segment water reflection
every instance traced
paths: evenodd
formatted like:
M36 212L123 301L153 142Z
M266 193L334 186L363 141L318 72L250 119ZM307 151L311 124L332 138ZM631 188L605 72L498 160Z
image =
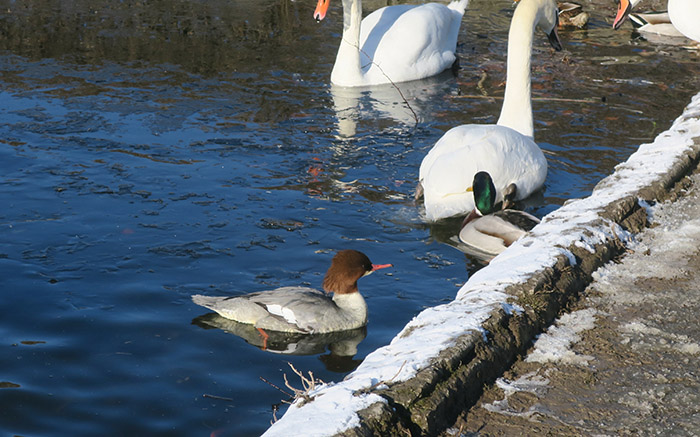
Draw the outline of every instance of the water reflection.
M634 29L631 33L631 39L643 39L653 44L665 45L682 46L692 48L693 42L687 38L670 25L670 22L669 25L676 34L666 34L653 31L648 31L643 28Z
M439 75L421 80L400 83L395 85L385 85L369 87L343 87L331 85L330 90L337 119L337 135L342 138L349 138L356 135L359 119L369 117L386 118L400 124L412 127L431 119L432 115L433 100L440 95L449 94L450 90L455 87L456 82L454 73L448 70Z
M304 334L266 331L270 338L264 339L259 332L253 325L240 323L223 317L215 313L210 313L194 318L191 323L205 329L219 329L242 338L249 344L268 352L287 355L318 355L328 371L343 373L352 371L361 363L362 359L354 359L358 346L365 338L367 334L366 327L351 330L312 335Z
M51 0L40 0L29 2L2 2L0 50L7 50L30 59L59 58L68 55L85 64L100 63L109 60L120 62L139 60L146 60L151 63L176 64L198 73L212 73L237 70L239 66L252 61L261 62L261 53L278 50L296 43L315 25L311 17L311 7L291 0L252 0L192 2L179 0L160 2L135 2L87 1L58 2ZM229 44L233 41L249 50L231 50Z

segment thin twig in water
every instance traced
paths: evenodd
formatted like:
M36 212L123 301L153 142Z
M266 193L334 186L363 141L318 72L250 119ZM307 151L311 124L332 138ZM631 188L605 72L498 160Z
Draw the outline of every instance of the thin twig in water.
M390 83L398 92L403 101L411 112L414 118L417 127L419 121L416 113L405 97L401 90L396 84L384 71L378 64L371 60L370 56L359 47L359 45L354 45L358 50L361 53L366 56L369 60L370 64L376 66L379 70L387 79Z
M259 377L259 379L276 389L292 398L294 397L294 395L286 391L278 386L274 384L262 377Z
M633 113L642 114L642 111L619 105L614 105L606 104L599 99L590 98L586 99L557 98L555 97L532 97L531 100L534 101L557 102L577 103L592 104L604 104L608 107L627 111ZM493 96L471 95L455 95L450 98L462 99L466 98L471 99L503 100L505 96Z
M488 96L488 93L484 85L488 77L487 72L483 71L481 76L477 84L477 89L481 92L483 96Z
M599 99L574 99L566 98L544 97L532 97L531 100L536 101L548 101L561 102L584 103L601 103ZM463 99L461 98L484 99L493 99L500 100L504 99L504 96L498 96L476 95L455 95L451 98Z
M272 410L273 418L270 422L270 426L271 425L278 421L276 414L279 409L279 405L281 404L275 404L272 406Z
M234 400L230 398L213 395L207 394L206 393L202 395L202 397L207 398L218 400L227 401L231 402Z

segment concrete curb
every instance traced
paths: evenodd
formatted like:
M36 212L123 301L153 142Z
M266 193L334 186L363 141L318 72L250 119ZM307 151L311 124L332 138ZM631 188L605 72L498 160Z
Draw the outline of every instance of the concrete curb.
M555 265L533 274L526 282L508 287L506 291L525 312L508 314L502 309L496 310L483 325L489 335L484 339L481 335L472 333L457 339L456 345L443 351L430 367L422 370L414 378L375 392L387 400L387 404L377 404L358 412L362 425L339 434L343 436L435 435L454 422L458 414L475 404L481 394L483 385L492 382L509 368L516 358L530 347L536 336L545 331L557 316L591 281L591 273L626 250L620 239L610 239L606 243L597 245L593 253L573 245L568 248L576 257L577 263L573 267L566 256L561 255ZM682 178L696 170L700 156L700 138L697 138L695 149L677 162L667 176L656 180L639 192L637 197L649 203L677 198L680 189L685 188ZM630 232L637 233L647 226L647 214L634 197L625 197L609 205L609 210L600 216L613 221Z
M493 305L480 330L466 328L454 338L451 345L429 360L429 364L415 371L410 378L397 382L381 380L352 394L370 395L371 401L355 412L360 421L354 420L336 435L351 436L436 435L452 424L458 415L477 401L484 385L493 381L509 368L518 355L525 352L537 335L543 332L555 318L591 281L591 273L625 251L624 239L648 227L646 210L639 204L676 199L689 182L684 177L697 169L700 158L700 93L669 130L659 135L652 144L644 145L624 163L617 166L615 172L597 185L590 197L571 202L548 215L542 222L553 226L538 226L522 245L526 246L545 236L557 222L574 222L564 229L568 236L565 244L556 248L557 252L537 269L532 269L517 282L503 286L506 299L513 306ZM425 326L412 321L394 340L411 335ZM594 211L591 215L577 222L574 217L582 211ZM454 301L464 298L473 276ZM667 165L654 157L673 156ZM499 267L493 261L486 269ZM624 187L616 192L617 185Z

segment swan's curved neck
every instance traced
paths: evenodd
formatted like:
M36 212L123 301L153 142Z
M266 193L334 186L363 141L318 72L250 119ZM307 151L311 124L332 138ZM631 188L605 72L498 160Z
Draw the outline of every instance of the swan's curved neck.
M533 42L533 34L539 18L537 8L526 7L532 3L519 5L514 14L508 36L507 67L507 72L505 94L501 113L497 124L509 127L523 134L532 138L534 134L533 116L531 102L531 54Z
M360 35L362 16L362 4L361 0L343 0L343 22L344 26L341 43L337 54L336 61L331 76L331 81L339 85L344 85L357 82L362 77L362 73L360 55Z

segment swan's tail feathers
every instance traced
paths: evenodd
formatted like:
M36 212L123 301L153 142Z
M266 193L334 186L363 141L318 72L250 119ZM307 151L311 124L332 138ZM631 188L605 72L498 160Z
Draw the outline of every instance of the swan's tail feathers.
M448 5L448 9L449 8L460 13L460 14L464 14L469 2L469 0L454 0Z

